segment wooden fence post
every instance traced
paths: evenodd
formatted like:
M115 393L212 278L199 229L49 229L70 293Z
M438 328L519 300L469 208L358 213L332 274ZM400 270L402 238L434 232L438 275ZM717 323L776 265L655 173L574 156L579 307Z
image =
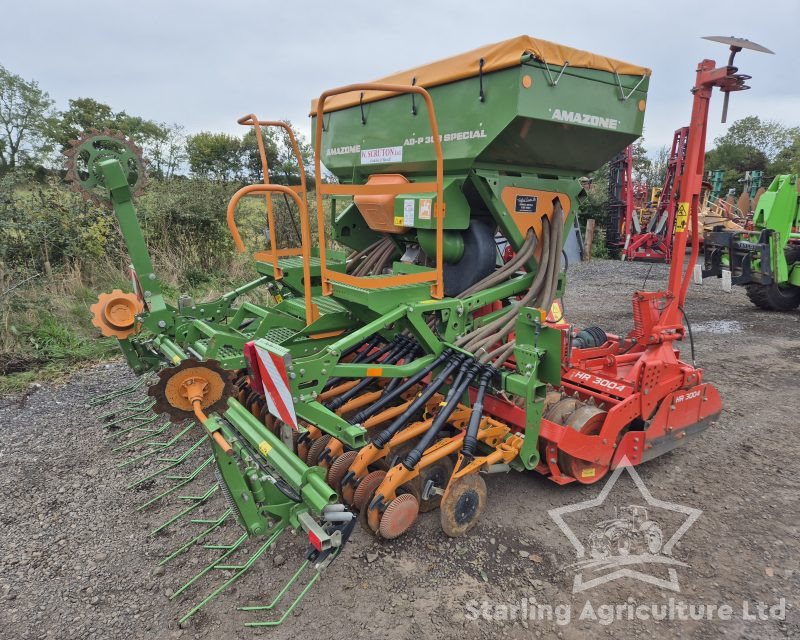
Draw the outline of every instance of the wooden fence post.
M584 261L589 261L592 256L592 248L595 229L595 219L587 219L584 241L584 255L583 257Z

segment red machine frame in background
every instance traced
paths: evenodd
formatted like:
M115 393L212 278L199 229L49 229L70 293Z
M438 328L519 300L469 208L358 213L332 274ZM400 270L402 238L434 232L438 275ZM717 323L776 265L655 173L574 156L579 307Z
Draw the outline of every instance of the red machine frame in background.
M640 218L634 204L632 195L627 197L627 206L624 225L625 240L621 251L623 260L631 260L670 261L672 254L672 238L677 205L676 200L679 180L684 171L689 127L684 127L675 131L663 186L656 206L645 227L641 228Z

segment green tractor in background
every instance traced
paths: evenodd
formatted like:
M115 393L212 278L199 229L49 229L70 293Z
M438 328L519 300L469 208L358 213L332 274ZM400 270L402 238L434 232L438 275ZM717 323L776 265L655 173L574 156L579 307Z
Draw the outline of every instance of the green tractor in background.
M745 285L749 299L758 307L767 310L790 311L800 306L800 202L797 174L777 175L760 198L753 216L752 229L742 231L717 229L704 235L704 250L705 264L695 281L701 282L703 278L715 276L723 279L723 287L729 291L732 284Z

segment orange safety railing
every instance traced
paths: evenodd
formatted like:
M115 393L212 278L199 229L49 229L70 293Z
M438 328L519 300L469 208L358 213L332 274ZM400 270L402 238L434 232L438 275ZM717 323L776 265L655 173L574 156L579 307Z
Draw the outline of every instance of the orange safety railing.
M381 83L362 83L349 85L323 92L317 102L314 158L315 162L315 184L317 200L317 210L322 291L324 295L330 295L332 291L331 281L367 289L374 289L395 286L431 282L431 297L440 298L444 297L443 282L443 225L444 213L443 190L443 155L437 122L431 97L424 88L414 85L401 85ZM436 182L421 182L387 185L328 184L321 181L321 142L323 131L324 104L332 96L352 92L369 90L382 91L396 94L415 93L421 96L426 104L436 156ZM322 196L326 194L334 196L345 195L395 195L430 192L435 190L436 196L434 213L436 220L436 267L434 271L378 277L356 276L328 270L326 260L324 206Z
M232 219L239 201L243 197L256 193L264 193L268 199L274 193L282 193L292 197L300 210L301 214L301 227L302 247L298 250L290 250L297 252L291 255L302 255L303 261L304 295L306 314L306 325L310 324L319 317L318 309L312 298L310 266L310 253L311 241L307 207L305 201L295 190L288 186L273 184L255 184L245 186L237 191L230 200L227 211L229 223Z
M297 141L291 128L287 123L279 121L261 121L252 113L237 120L238 124L254 127L262 168L263 184L270 184L269 169L261 126L276 127L284 129L288 136L293 153L297 161L300 174L300 184L288 188L300 195L304 206L301 209L301 224L308 224L307 197L305 168ZM303 255L303 248L277 249L277 243L272 196L273 190L265 194L270 245L269 250L254 253L254 258L259 259L266 259L272 264L275 277L279 281L283 275L279 265L279 257ZM228 206L227 222L237 250L242 253L246 250L234 220L235 208Z
M266 258L272 263L275 280L281 279L283 274L279 264L279 257L296 256L303 256L303 266L304 282L311 283L310 267L311 235L308 209L305 168L297 141L291 128L287 123L279 121L260 121L253 113L241 118L236 122L240 124L254 127L263 173L263 184L248 185L237 191L230 200L227 210L227 222L237 250L244 253L246 249L235 222L235 212L241 197L263 192L266 202L270 246L269 250L254 253L254 258L260 259ZM279 127L286 131L300 172L300 184L295 186L284 186L270 183L268 162L261 127L263 126ZM278 249L277 244L272 197L276 193L281 193L291 197L297 205L300 214L301 230L301 248ZM313 302L311 286L304 286L306 325L320 317L317 305Z

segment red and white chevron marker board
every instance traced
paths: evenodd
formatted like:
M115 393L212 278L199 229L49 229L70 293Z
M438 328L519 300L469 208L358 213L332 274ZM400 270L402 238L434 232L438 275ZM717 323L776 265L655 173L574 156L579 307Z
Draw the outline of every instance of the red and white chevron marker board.
M286 369L286 363L283 357L272 353L254 343L247 343L253 345L255 349L260 376L269 411L272 415L289 425L295 430L298 426Z

